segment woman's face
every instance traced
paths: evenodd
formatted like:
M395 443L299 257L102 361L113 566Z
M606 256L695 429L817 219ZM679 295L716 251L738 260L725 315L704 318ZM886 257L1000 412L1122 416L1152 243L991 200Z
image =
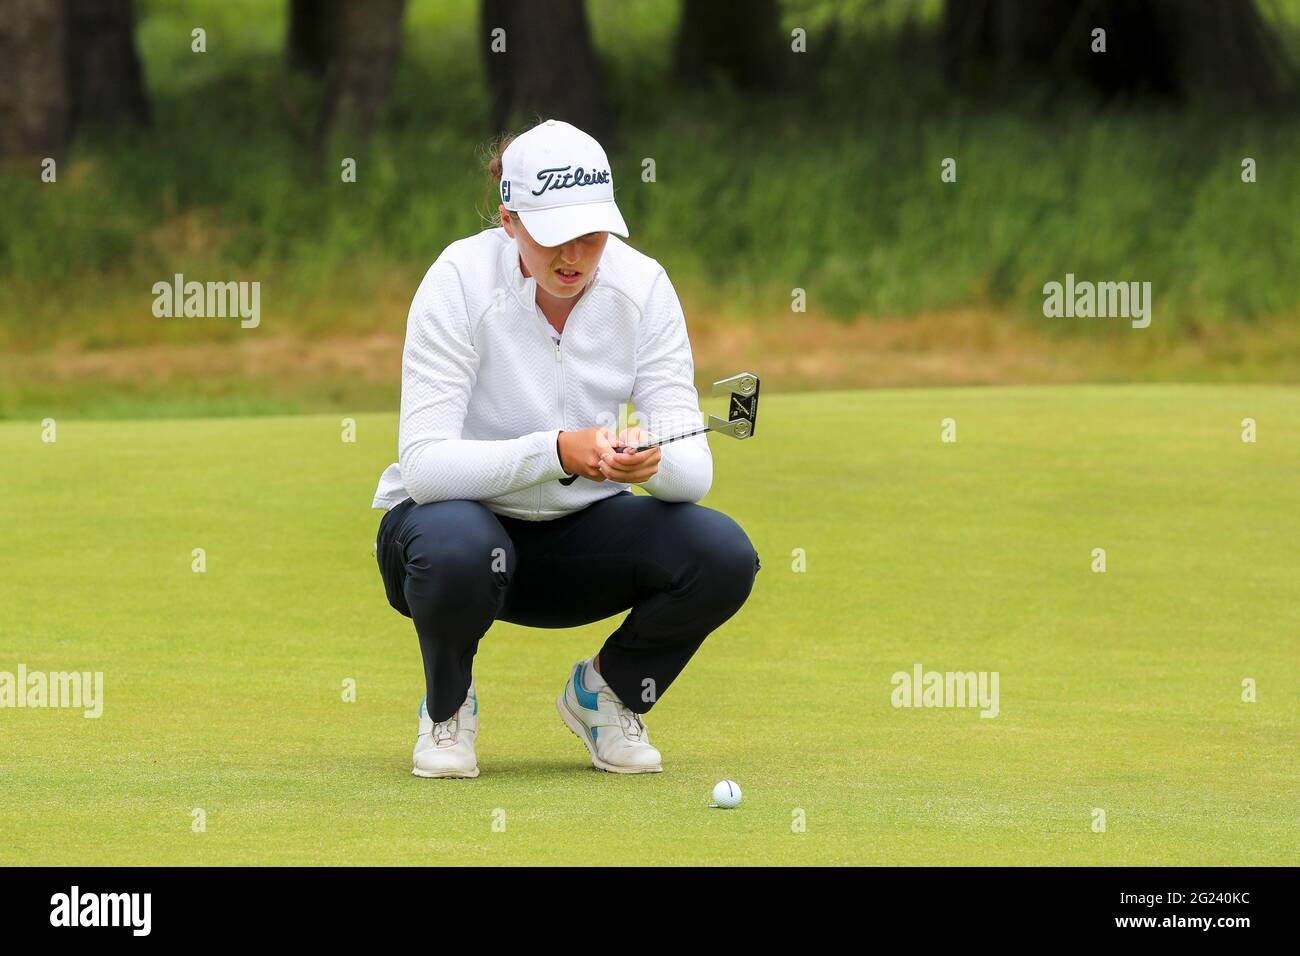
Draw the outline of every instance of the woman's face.
M502 206L500 210L501 221L508 234L516 240L525 276L534 276L540 289L558 298L573 298L580 294L589 282L598 265L609 237L609 232L596 232L579 237L559 246L551 247L540 245L530 236L520 220ZM575 278L561 278L562 273L577 273Z

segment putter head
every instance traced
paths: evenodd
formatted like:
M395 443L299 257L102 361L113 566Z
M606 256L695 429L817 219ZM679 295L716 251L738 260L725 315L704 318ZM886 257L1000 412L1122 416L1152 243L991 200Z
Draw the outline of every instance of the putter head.
M710 430L720 432L738 439L745 439L753 436L756 426L760 382L758 376L749 372L742 372L728 378L713 383L712 395L730 394L727 420L710 414L708 425Z

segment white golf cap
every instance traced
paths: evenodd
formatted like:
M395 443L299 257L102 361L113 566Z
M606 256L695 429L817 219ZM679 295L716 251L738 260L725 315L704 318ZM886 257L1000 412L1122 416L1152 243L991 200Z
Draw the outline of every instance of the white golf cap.
M506 209L518 213L528 233L543 246L558 246L577 237L595 232L611 232L627 238L627 226L615 203L612 173L604 150L594 138L566 122L549 119L514 139L502 157L501 200Z

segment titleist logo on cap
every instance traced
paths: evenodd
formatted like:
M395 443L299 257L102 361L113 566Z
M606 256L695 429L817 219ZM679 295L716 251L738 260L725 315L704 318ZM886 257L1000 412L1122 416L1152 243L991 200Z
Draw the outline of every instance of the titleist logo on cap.
M539 170L535 178L542 184L539 189L532 191L532 195L539 196L545 192L580 186L607 184L611 181L609 170L595 170L587 172L580 166L574 169L570 165Z

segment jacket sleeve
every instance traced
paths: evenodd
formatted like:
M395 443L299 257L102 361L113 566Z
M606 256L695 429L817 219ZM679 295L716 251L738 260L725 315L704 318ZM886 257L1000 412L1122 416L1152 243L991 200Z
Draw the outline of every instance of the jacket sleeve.
M694 381L693 357L680 301L666 273L661 269L652 286L638 334L636 374L632 400L643 426L659 439L701 427L703 422ZM706 433L662 446L658 472L641 485L653 496L666 501L700 501L708 492L712 483L713 463Z
M408 317L403 362L399 435L399 467L405 490L416 503L455 499L477 500L499 496L546 481L565 477L557 452L558 430L539 431L503 441L465 440L461 436L469 399L477 378L479 358L472 341L464 291L455 266L442 260L432 266L416 293Z

